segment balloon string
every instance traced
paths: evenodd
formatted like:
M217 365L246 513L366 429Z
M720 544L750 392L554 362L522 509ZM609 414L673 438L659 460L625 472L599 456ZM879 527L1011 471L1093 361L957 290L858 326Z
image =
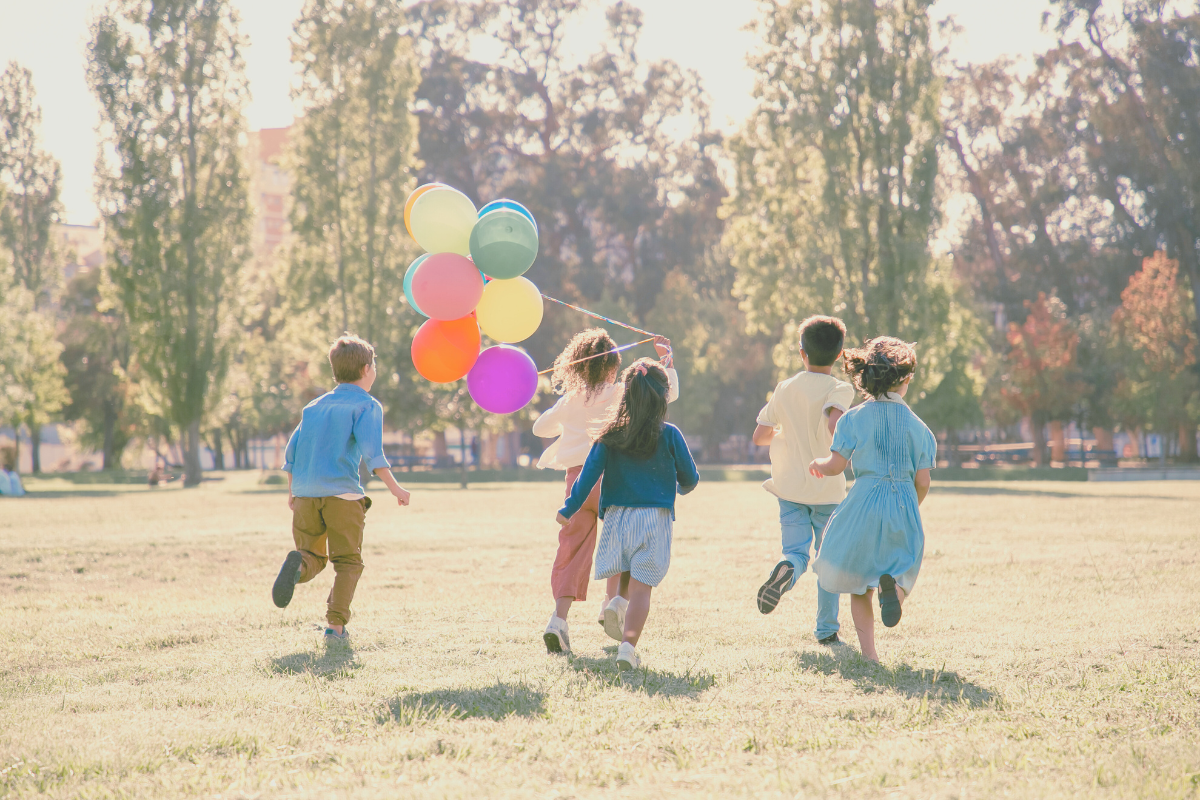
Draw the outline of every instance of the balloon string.
M591 359L618 353L645 343L654 341L653 337L616 348L612 350L589 356L561 365L563 367L567 367L584 362ZM550 373L557 369L558 365L538 372L538 376Z
M652 337L656 336L656 334L609 318L564 301L542 294L541 296L545 299L571 309L592 317L626 329Z

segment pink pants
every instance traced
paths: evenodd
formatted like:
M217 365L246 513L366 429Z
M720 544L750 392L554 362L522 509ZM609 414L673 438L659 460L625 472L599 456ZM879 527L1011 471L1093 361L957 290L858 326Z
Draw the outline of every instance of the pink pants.
M551 574L551 586L554 598L572 597L576 600L586 600L588 585L591 578L597 535L597 523L599 507L600 481L599 480L581 508L559 531L559 544ZM574 482L583 466L577 466L566 470L566 494L569 498Z

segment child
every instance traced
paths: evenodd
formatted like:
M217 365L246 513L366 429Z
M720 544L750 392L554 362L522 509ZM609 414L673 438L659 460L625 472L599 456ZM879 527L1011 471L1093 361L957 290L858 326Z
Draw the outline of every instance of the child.
M593 328L578 333L556 359L552 378L555 389L563 395L555 405L541 415L531 428L534 434L543 438L559 438L543 452L537 468L566 470L566 491L567 495L582 468L593 440L619 404L624 388L615 382L620 364L617 346L605 330ZM557 606L543 634L547 649L550 653L569 652L568 612L574 600L586 600L596 539L599 492L598 487L587 499L578 513L559 531L559 544L551 574L551 588ZM661 335L654 340L655 349L665 365L670 385L667 401L671 402L678 398L678 379L675 370L670 369L670 341ZM604 609L613 602L617 603L616 612L623 620L624 606L618 594L618 581L615 577L609 581L600 617L602 626Z
M283 469L289 474L289 507L293 512L293 537L297 549L288 553L273 587L273 600L280 609L290 604L296 584L310 581L332 560L336 576L327 603L326 643L348 643L349 634L345 627L350 617L350 606L363 566L361 555L365 515L372 504L360 482L359 463L365 459L369 468L382 479L401 506L409 505L410 494L397 484L382 450L382 407L368 392L376 379L375 351L370 344L354 335L343 335L331 346L328 356L338 386L304 407L302 419L288 441Z
M618 670L636 669L640 662L635 649L648 615L651 591L665 576L669 567L676 492L686 494L696 487L700 477L687 445L678 428L665 422L669 387L668 373L659 363L643 358L634 363L624 374L624 390L617 410L594 444L557 520L565 526L581 509L598 481L602 480L598 512L604 523L597 553L595 578L602 579L619 576L618 596L625 601L626 614L620 634L617 662ZM605 629L613 638L618 620L613 603L605 607Z
M927 494L937 449L934 435L903 401L917 364L914 347L890 336L870 340L863 348L846 351L846 369L868 401L846 413L838 422L830 456L812 461L809 472L816 477L841 475L852 458L856 483L831 517L814 568L822 589L851 595L851 609L863 657L878 662L874 641L874 621L871 603L872 588L878 588L883 625L893 627L900 621L904 599L911 593L922 562L924 536L919 506Z
M773 475L763 486L779 499L783 559L773 569L766 582L758 589L757 604L761 614L772 613L783 595L808 568L811 550L819 550L827 520L847 493L844 475L829 481L817 481L808 474L808 466L814 458L829 455L834 430L840 417L849 409L854 397L854 387L831 376L832 367L841 356L846 330L841 319L813 315L800 325L800 345L804 371L780 383L759 415L753 441L760 446L769 444ZM838 595L818 587L815 637L823 645L838 645Z

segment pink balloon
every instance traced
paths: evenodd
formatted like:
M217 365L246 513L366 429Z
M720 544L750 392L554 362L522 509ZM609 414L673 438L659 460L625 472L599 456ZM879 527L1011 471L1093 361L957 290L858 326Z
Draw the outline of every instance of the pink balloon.
M411 292L419 308L431 318L441 320L455 320L470 314L478 304L482 295L484 283L480 272L467 257L453 253L432 254L420 264L414 273L411 282Z

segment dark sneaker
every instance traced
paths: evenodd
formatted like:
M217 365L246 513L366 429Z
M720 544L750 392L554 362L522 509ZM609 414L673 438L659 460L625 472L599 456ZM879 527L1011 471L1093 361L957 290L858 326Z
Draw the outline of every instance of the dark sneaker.
M890 574L885 574L880 577L879 594L879 600L881 611L881 620L886 627L894 627L901 621L902 609L897 592L894 578Z
M302 564L302 557L300 551L291 551L286 557L272 590L272 595L275 605L280 608L287 608L293 596L295 587L299 577Z
M795 573L795 569L789 560L783 560L776 565L767 581L759 588L757 595L757 603L759 611L764 614L770 614L777 606L783 593L789 590Z
M817 640L820 645L833 646L842 644L836 632L828 636Z

